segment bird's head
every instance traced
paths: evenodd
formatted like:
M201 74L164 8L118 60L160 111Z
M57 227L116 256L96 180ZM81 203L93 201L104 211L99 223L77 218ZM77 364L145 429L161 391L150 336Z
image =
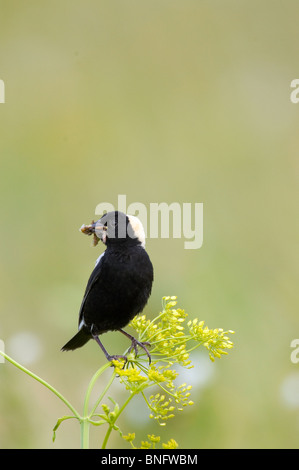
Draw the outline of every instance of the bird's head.
M145 246L145 233L141 222L137 217L133 216L127 215L119 211L105 213L98 221L93 222L89 225L82 225L80 231L85 234L94 236L94 244L95 246L100 239L106 246L124 245L128 246L139 245Z

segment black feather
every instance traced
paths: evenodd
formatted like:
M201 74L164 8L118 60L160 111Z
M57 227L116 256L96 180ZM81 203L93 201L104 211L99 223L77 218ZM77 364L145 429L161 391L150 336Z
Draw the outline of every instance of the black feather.
M87 332L82 328L83 329L79 330L77 334L60 349L63 351L73 350L83 346L85 344L91 339L91 334Z

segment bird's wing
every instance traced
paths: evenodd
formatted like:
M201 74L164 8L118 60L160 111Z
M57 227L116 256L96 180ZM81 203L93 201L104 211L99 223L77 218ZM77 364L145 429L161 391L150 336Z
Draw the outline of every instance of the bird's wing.
M79 328L80 330L84 323L83 312L85 303L88 296L92 288L97 281L101 275L102 269L103 258L105 254L105 250L99 257L96 261L96 264L94 269L91 274L87 284L83 299L81 305L79 313Z

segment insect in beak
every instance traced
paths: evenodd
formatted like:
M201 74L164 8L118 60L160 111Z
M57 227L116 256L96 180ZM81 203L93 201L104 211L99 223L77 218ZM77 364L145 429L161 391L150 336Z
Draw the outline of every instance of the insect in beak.
M83 233L89 236L93 234L93 246L97 245L100 239L102 239L105 244L106 239L106 235L105 232L107 231L107 227L100 222L100 220L96 222L92 221L92 223L88 225L83 224L80 228L79 230Z

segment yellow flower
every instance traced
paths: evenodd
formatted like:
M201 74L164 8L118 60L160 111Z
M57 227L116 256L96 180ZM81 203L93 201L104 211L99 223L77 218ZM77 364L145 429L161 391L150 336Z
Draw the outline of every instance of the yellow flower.
M144 449L150 449L152 445L147 441L141 441L141 447L139 448Z
M148 375L149 379L155 382L164 382L166 379L166 377L157 371L152 368L150 370L149 368Z
M174 439L170 439L167 443L163 443L162 446L165 449L174 449L178 448L178 444Z
M132 442L135 438L135 433L129 433L126 435L122 435L123 439L124 439L129 442Z
M147 436L150 441L154 443L159 443L160 441L160 436L156 436L152 434L153 435L149 435Z

